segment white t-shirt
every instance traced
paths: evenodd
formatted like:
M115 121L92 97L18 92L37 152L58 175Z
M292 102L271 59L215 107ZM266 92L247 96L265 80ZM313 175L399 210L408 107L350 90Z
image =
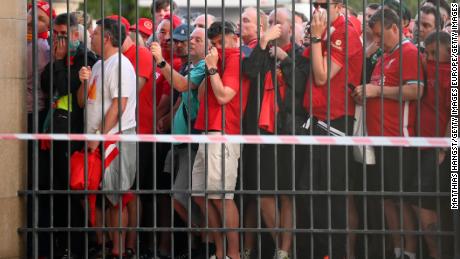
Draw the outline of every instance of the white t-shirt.
M94 133L102 126L102 99L104 102L104 114L106 114L111 105L114 98L118 98L119 94L119 86L118 82L119 74L119 54L117 53L104 61L104 85L102 82L102 61L100 60L92 67L92 75L89 81L87 103L87 133ZM128 99L125 111L123 113L121 119L121 129L122 131L136 127L136 119L135 115L136 105L136 77L134 69L131 63L125 56L121 55L121 97L127 97ZM114 134L119 132L119 123L117 123L107 134Z

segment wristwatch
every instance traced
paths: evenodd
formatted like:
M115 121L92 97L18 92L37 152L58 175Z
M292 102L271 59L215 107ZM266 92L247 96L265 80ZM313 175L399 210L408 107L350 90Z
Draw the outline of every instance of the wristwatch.
M321 42L321 39L315 36L312 36L311 39L311 43L317 43Z
M164 68L166 66L166 62L167 61L163 60L161 62L157 64L157 67L162 68Z
M217 68L210 68L206 67L206 71L207 75L213 75L217 73L217 71L218 73Z

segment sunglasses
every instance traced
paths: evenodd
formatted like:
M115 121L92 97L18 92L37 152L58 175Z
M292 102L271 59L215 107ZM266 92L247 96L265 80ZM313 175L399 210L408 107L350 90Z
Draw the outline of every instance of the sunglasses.
M313 3L313 5L316 9L320 8L320 7L324 9L328 9L330 5L335 5L338 3Z

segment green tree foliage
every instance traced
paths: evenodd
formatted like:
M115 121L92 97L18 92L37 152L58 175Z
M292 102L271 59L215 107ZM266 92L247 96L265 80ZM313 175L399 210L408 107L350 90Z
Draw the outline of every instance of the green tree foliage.
M88 13L92 16L94 20L99 20L102 16L106 16L114 14L119 14L119 5L121 1L121 15L130 21L131 24L134 24L136 21L136 0L86 0L87 4L87 9ZM138 17L151 18L150 8L142 7L138 7ZM84 10L84 3L79 5L79 10ZM104 6L104 15L102 15L102 10L101 1Z

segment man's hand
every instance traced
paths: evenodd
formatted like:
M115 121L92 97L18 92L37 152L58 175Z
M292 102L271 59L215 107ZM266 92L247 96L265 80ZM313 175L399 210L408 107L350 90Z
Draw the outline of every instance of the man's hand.
M88 80L90 79L92 74L91 68L90 66L84 67L84 66L80 69L79 74L79 78L82 83L85 81L83 80Z
M162 54L162 50L160 44L157 42L152 42L150 49L152 54L155 59L156 63L159 63L163 61L164 60Z
M88 141L87 144L87 148L89 152L94 152L98 147L100 142L98 141Z
M212 47L209 52L207 56L205 58L205 62L207 67L210 68L217 68L218 58L219 60L218 52L216 48L214 47Z
M171 125L171 119L169 115L166 115L158 120L157 127L157 132L160 133L165 133L170 129Z
M260 42L260 47L264 50L270 41L278 39L281 35L281 26L280 24L276 24L268 29L263 35Z
M377 85L371 84L365 84L367 85L362 85L356 86L352 94L352 96L358 104L361 104L365 94L366 97L367 98L374 98L380 96L381 92L381 87ZM365 89L365 93L364 92L364 87Z
M366 57L370 58L373 54L377 52L377 50L381 47L374 41L372 41L368 46L366 49Z
M67 54L67 42L66 38L58 38L54 43L54 56L55 60L61 60L65 58Z
M316 37L321 39L323 34L327 27L327 16L326 12L315 12L312 19L310 28L312 37Z
M288 55L284 50L279 47L276 47L276 58L281 61L285 59ZM274 57L275 55L275 47L271 47L269 51L271 57Z

